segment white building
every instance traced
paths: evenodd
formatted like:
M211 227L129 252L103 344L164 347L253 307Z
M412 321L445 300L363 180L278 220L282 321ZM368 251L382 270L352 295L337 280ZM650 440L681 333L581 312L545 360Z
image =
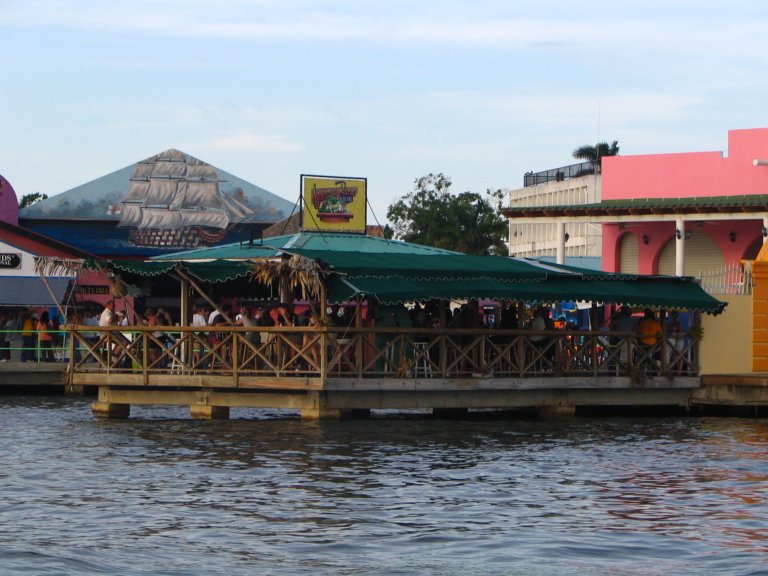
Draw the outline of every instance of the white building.
M601 199L601 175L594 170L592 163L588 162L525 175L523 188L509 191L509 209L517 209L529 207L558 207L599 203ZM556 256L558 244L558 229L556 223L542 223L516 224L512 218L509 225L509 253L513 256L529 257ZM565 257L601 257L601 225L580 222L567 225L565 232Z

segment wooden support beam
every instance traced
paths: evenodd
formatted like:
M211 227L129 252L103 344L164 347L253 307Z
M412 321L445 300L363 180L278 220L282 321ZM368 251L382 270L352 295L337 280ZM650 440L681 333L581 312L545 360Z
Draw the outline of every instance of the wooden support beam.
M92 404L92 412L96 417L105 418L128 418L130 415L130 404L99 402L97 401Z
M193 419L216 420L228 420L230 415L230 407L225 406L190 405L190 414Z
M542 419L551 419L570 418L575 416L575 406L545 406L537 409L538 416Z
M301 408L300 412L302 420L340 420L342 416L342 410L334 408L327 408L327 396L322 392L309 392L308 397L309 403Z
M221 310L218 306L186 272L182 270L178 264L174 270L181 278L189 283L220 315L230 324L234 325L235 323L232 318L231 318Z

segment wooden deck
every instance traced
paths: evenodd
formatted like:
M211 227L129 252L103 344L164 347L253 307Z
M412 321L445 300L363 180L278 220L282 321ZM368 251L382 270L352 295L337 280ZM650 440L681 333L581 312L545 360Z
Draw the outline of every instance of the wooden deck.
M436 330L391 328L206 328L204 332L191 328L133 329L81 327L70 331L68 379L71 386L99 386L99 399L93 411L102 416L126 416L131 404L188 404L196 417L225 417L230 407L295 408L308 418L337 417L351 410L424 408L445 409L534 407L568 410L581 405L688 405L691 390L699 387L697 344L693 339L675 347L666 337L652 347L641 346L632 333L571 331Z
M67 379L67 364L55 362L44 363L12 361L0 363L0 389L6 390L11 389L27 389L31 390L35 388L61 387L63 392Z
M451 330L303 328L278 329L208 328L203 332L189 328L135 329L89 327L68 330L65 348L69 363L8 362L0 364L0 390L60 388L64 391L99 390L93 412L102 416L129 416L131 404L186 405L195 418L228 417L230 407L296 409L306 418L337 418L345 414L378 409L421 409L444 410L532 408L543 412L572 413L576 407L672 406L764 411L768 406L768 373L699 376L696 341L663 339L650 349L640 346L633 334L600 332L548 332L485 330Z

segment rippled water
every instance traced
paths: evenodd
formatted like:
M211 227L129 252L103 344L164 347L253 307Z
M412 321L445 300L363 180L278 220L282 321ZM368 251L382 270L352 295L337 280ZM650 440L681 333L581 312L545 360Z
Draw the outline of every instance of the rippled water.
M233 421L191 421L185 409L137 409L128 421L101 421L91 417L88 399L0 396L0 573L5 574L557 574L768 574L768 427L765 421L709 418L575 419L560 421L483 420L454 421L419 418L376 418L366 421L310 423L264 411L233 411Z

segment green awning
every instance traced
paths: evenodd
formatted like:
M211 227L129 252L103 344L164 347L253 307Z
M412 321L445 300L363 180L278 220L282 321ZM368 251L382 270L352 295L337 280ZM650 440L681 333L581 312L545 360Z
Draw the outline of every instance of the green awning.
M403 278L389 278L385 281L374 278L345 278L335 274L328 283L328 297L332 302L346 301L357 295L373 296L385 304L401 303L435 298L460 300L467 299L518 300L529 302L550 303L564 301L589 301L606 304L664 308L697 311L715 314L721 313L726 304L717 300L708 294L695 282L689 279L671 277L667 278L654 277L632 281L600 280L554 277L538 283L514 283L489 280L463 280L459 281L427 280L411 280Z
M381 302L390 303L432 299L477 299L520 300L529 302L590 301L606 304L624 304L639 307L658 307L693 310L717 314L726 306L709 295L691 278L631 275L579 269L519 258L496 256L474 256L407 243L359 235L335 233L321 234L301 233L263 240L263 244L233 244L166 255L146 263L114 264L133 267L139 273L165 273L178 264L198 279L213 282L221 282L250 275L253 264L261 259L278 257L282 254L303 256L316 262L328 273L328 294L332 301L339 302L361 294L376 296Z
M198 262L190 263L186 262L180 263L181 267L197 278L204 281L216 283L231 280L248 276L251 272L253 264L248 261L237 261L233 262L229 261L220 260L211 262Z
M249 261L231 261L223 260L191 262L130 261L124 260L116 260L109 263L115 270L145 276L155 276L171 272L177 265L198 279L209 282L221 282L247 276L251 270L253 264Z
M175 262L155 262L143 261L121 260L114 260L109 263L116 270L144 276L153 276L166 273L175 268Z

